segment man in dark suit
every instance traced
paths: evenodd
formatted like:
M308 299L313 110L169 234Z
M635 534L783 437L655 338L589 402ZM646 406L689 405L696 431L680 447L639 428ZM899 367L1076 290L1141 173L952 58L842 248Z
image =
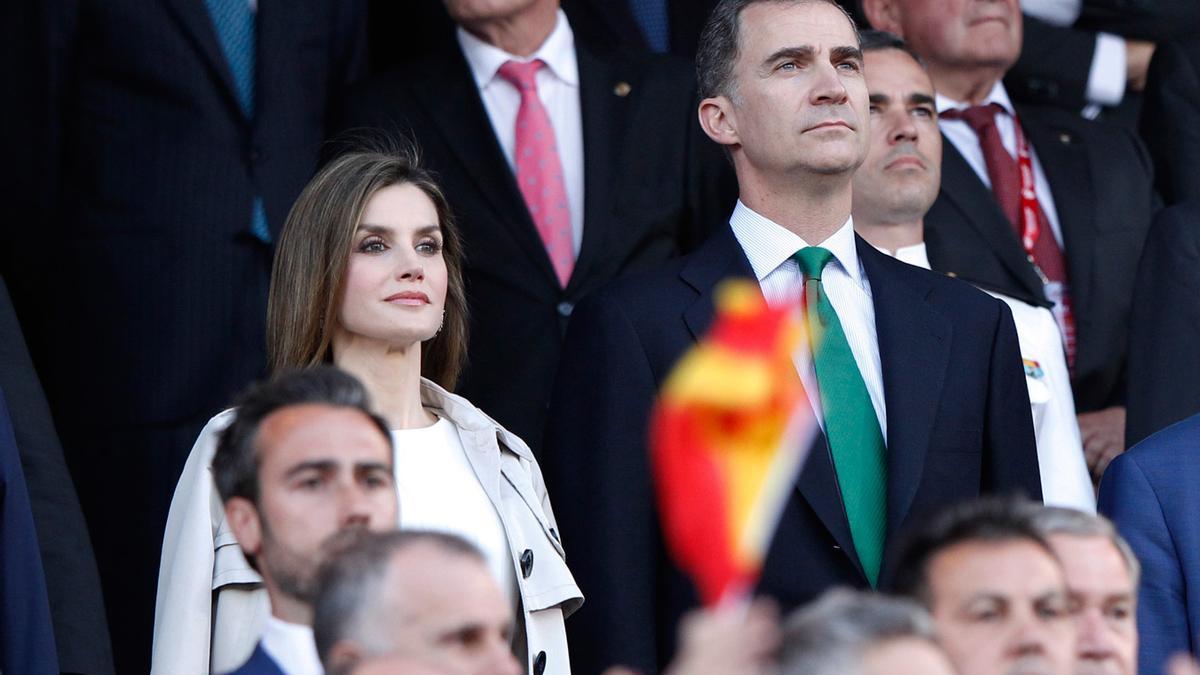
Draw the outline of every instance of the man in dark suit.
M1165 209L1159 213L1147 239L1134 288L1134 306L1129 327L1129 352L1127 445L1132 446L1157 431L1200 412L1200 350L1196 349L1200 341L1200 202L1192 201Z
M868 99L857 35L848 16L833 2L781 3L758 0L722 0L697 57L703 95L699 114L706 133L729 152L738 175L740 197L730 222L694 253L643 277L620 280L581 304L569 329L549 417L543 465L556 505L570 564L589 600L569 624L575 668L587 673L618 662L652 673L667 663L679 615L696 601L694 589L667 559L655 511L646 440L648 417L657 389L677 360L712 323L714 287L729 276L756 280L770 304L788 303L804 290L813 298L806 313L822 312L825 338L814 356L806 348L795 355L798 373L826 432L817 441L784 512L767 556L758 590L793 608L833 585L888 587L895 540L908 524L943 506L997 490L1041 495L1031 418L1011 315L1002 304L958 281L893 260L854 235L850 217L852 175L868 152Z
M1148 156L1134 134L1049 107L1013 106L1001 79L1020 53L1022 38L1020 15L1016 0L937 3L921 0L865 0L865 10L873 26L899 34L926 59L936 88L941 130L945 136L941 193L925 219L929 259L935 270L958 275L979 286L1053 309L1064 335L1082 438L1093 474L1098 477L1106 460L1123 449L1126 336L1136 264L1154 207Z
M25 341L4 282L0 277L0 389L6 396L15 439L36 529L43 535L37 538L45 575L58 653L58 666L63 673L107 674L113 672L111 648L96 564L88 531L46 400L27 350Z
M1138 595L1139 673L1161 673L1169 658L1177 652L1188 651L1200 656L1200 595L1195 589L1200 588L1200 491L1196 487L1200 480L1200 416L1193 416L1150 436L1113 461L1104 475L1099 494L1099 510L1112 520L1133 549L1143 566Z
M579 37L592 44L608 44L627 49L659 53L671 53L691 61L695 58L701 30L717 0L563 0L563 7L578 27Z
M33 49L21 63L45 75L44 89L30 95L31 136L17 140L17 153L46 156L49 166L39 173L43 210L8 230L14 276L8 278L89 520L107 598L119 672L146 672L160 538L174 485L197 431L246 382L261 374L265 362L263 326L272 246L291 204L315 168L329 107L360 69L363 51L361 3L356 0L56 0L39 4L37 26L27 26Z
M376 128L410 134L423 149L423 162L437 173L458 219L465 245L467 293L471 316L469 358L457 390L538 450L563 333L574 306L584 295L620 275L650 269L694 246L727 215L732 185L727 164L699 132L694 116L694 76L685 65L672 59L603 55L578 40L557 1L479 3L474 0L447 0L447 7L459 25L454 45L445 53L370 80L351 96L342 126ZM522 122L538 124L550 144L523 146ZM562 192L548 202L528 188L540 180ZM523 69L532 79L528 86L514 83L515 69Z

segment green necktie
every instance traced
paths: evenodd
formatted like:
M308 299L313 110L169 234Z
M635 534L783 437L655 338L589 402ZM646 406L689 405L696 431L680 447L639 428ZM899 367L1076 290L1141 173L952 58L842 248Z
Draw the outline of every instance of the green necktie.
M865 573L872 586L876 586L886 537L886 447L869 394L837 315L821 284L822 269L834 258L829 250L818 247L805 247L794 255L804 276L806 317L814 349L813 360L825 422L825 429L854 545Z

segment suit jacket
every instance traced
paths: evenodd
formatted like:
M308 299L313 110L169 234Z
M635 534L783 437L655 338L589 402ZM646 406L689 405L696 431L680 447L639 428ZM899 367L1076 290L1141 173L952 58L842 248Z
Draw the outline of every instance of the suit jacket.
M619 275L650 269L694 246L728 214L735 188L728 165L716 145L701 135L696 118L694 77L689 68L672 58L602 55L576 40L584 143L584 223L581 250L567 287L562 289L494 133L473 78L457 43L443 55L368 81L351 96L342 126L379 128L410 134L421 145L424 163L436 172L455 214L465 243L467 296L471 316L469 358L457 390L538 450L563 332L576 301Z
M1112 461L1101 480L1098 509L1112 520L1133 549L1142 565L1137 612L1139 639L1139 673L1162 673L1168 657L1181 650L1200 656L1200 528L1200 490L1195 489L1200 480L1200 416L1194 416L1154 434Z
M279 666L266 652L263 648L260 641L255 647L249 659L242 666L231 672L227 675L286 675Z
M254 120L247 120L237 101L233 78L204 0L54 0L47 5L44 27L49 46L35 60L49 71L45 114L51 121L47 139L34 139L56 162L46 176L51 209L41 227L25 227L18 244L29 258L18 301L45 385L62 423L69 426L170 424L211 414L264 368L265 293L272 251L250 233L253 199L261 197L271 231L276 236L294 200L315 169L327 119L326 110L362 68L363 16L359 0L260 0L257 4L257 58ZM63 243L52 250L40 239L49 231L59 232ZM83 294L87 301L63 303L60 298ZM53 271L71 268L70 279Z
M1087 412L1123 403L1127 328L1137 263L1154 208L1149 160L1140 142L1129 132L1048 107L1018 106L1017 113L1049 181L1061 225L1076 327L1076 359L1072 383L1078 412ZM1047 304L1040 278L1028 259L1015 232L991 193L949 141L944 144L941 192L925 218L928 255L934 269L962 277L978 285L1035 304Z
M1200 168L1200 38L1160 43L1151 62L1141 118L1140 132L1154 160L1156 187L1167 205L1200 199L1200 183L1195 177Z
M88 532L48 407L2 278L0 278L0 389L7 394L13 430L37 531L50 534L37 538L57 641L58 665L62 672L96 674L113 673L109 634L96 564Z
M54 633L42 564L32 512L4 392L0 389L0 670L9 673L30 673L40 675L55 675L59 674Z
M1200 383L1195 375L1200 372L1200 353L1195 346L1200 343L1200 202L1189 202L1163 210L1156 218L1147 240L1138 271L1132 316L1129 326L1129 381L1127 421L1127 445L1132 445L1161 429L1200 412Z
M562 0L562 6L578 27L578 33L591 44L606 44L645 52L650 49L645 37L632 12L629 0ZM701 32L716 4L716 0L666 0L669 30L669 52L690 60L695 58Z
M570 497L558 506L571 566L589 601L569 625L577 672L599 672L604 665L622 663L652 674L671 656L677 620L696 600L694 589L667 559L658 527L647 446L647 420L657 389L681 354L706 332L713 318L713 288L726 277L754 277L748 260L729 228L722 229L696 252L651 275L619 281L581 304L569 329L549 417L544 465L552 489ZM989 492L1022 491L1040 499L1041 491L1029 403L1011 314L1003 304L961 282L893 260L858 238L858 252L873 292L888 425L888 536L880 585L890 581L896 542L905 527L948 505ZM828 450L821 438L809 457L768 552L758 591L776 597L786 610L806 602L830 586L866 586L850 536Z

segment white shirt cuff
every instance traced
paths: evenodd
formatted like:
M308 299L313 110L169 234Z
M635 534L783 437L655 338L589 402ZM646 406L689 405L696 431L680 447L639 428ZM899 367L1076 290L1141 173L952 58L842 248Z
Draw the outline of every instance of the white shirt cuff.
M1120 37L1106 33L1097 33L1096 46L1089 73L1086 95L1088 102L1105 105L1118 105L1124 97L1126 81L1126 62L1125 41Z

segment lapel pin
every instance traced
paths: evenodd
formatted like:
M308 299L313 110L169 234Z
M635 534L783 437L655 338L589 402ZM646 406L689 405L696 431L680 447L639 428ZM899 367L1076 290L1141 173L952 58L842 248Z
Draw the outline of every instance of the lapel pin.
M1068 133L1061 133L1059 136L1060 143L1064 145L1068 145L1072 143L1072 136Z
M953 278L955 278L958 276L957 273L953 272L945 272L946 276Z
M613 92L616 96L624 98L631 92L632 87L628 82L620 81L614 87Z

